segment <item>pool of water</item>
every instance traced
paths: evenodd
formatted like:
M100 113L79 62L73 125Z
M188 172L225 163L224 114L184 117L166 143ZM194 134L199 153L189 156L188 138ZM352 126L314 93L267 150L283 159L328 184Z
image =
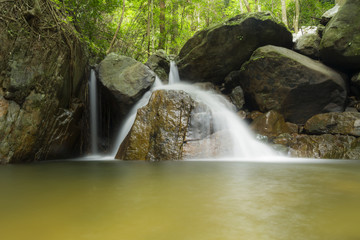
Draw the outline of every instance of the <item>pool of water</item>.
M360 163L351 161L305 162L286 163L272 162L186 162L175 161L150 163L146 162L98 161L60 161L20 165L8 165L0 167L0 231L1 239L8 240L34 239L39 240L80 240L84 239L109 240L209 240L216 239L223 240L302 239L351 240L360 239Z

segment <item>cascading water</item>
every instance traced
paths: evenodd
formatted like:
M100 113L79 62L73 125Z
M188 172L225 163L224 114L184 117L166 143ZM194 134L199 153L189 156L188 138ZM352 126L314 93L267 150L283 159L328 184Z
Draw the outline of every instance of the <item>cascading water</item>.
M171 85L175 84L180 83L180 79L178 69L175 62L174 61L170 61L170 65L169 80L169 85Z
M230 152L223 156L216 156L216 159L225 158L228 160L235 159L260 159L278 157L278 154L268 146L256 140L254 134L249 129L247 125L236 115L234 107L226 98L212 91L206 91L196 86L181 82L177 68L173 60L170 64L169 84L164 86L158 78L153 86L133 108L121 130L113 152L114 157L120 145L130 130L136 116L137 109L147 104L153 91L158 89L181 90L187 92L193 99L206 105L210 110L212 118L214 132L224 131L229 137ZM201 123L205 125L209 122L208 116L205 116Z
M95 70L91 69L89 84L89 88L90 108L90 126L91 146L91 153L93 154L97 154L98 152L98 122L97 95L97 84Z
M150 98L153 91L163 85L161 81L158 77L157 78L156 76L155 81L150 90L146 92L138 102L133 106L124 123L120 130L119 134L116 141L115 146L112 152L112 156L116 157L115 156L122 142L130 130L135 120L136 116L137 110L147 104Z

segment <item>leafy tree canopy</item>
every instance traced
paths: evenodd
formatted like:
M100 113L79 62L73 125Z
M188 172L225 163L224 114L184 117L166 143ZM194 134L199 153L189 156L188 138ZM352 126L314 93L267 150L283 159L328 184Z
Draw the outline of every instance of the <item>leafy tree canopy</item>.
M141 61L146 61L147 57L162 46L167 53L177 54L183 44L197 31L227 18L248 11L244 2L248 2L251 11L271 11L277 18L281 19L281 0L163 0L52 0L61 9L69 14L68 21L73 22L85 40L92 48L96 54L104 54L109 48L111 41L113 45L110 50L129 56ZM299 26L317 25L321 15L336 4L334 0L299 0L300 5ZM285 0L289 29L294 31L295 7L295 0Z

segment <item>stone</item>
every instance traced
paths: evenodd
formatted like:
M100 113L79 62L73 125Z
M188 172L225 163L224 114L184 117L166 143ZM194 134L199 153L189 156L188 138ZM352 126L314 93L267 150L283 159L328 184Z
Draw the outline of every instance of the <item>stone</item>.
M232 90L232 91L230 95L231 102L236 106L237 110L238 110L242 109L245 103L244 94L242 89L239 85Z
M273 110L270 111L254 119L250 126L255 132L264 136L266 136L271 139L283 133L291 133L291 131L287 124L286 125L285 120L283 116L277 112Z
M356 0L347 0L334 17L330 21L327 25L320 44L320 57L323 62L331 66L347 71L360 71L360 32L358 27L360 24L360 1Z
M314 59L318 59L319 57L319 47L321 39L320 39L319 35L315 33L316 34L305 34L300 37L299 38L296 42L294 46L294 50L304 55Z
M358 97L359 99L360 97L360 73L359 73L355 74L355 75L351 77L350 82L350 89L351 93Z
M168 160L173 160L182 159L182 147L188 132L188 126L193 110L198 108L202 106L195 103L193 99L186 93L182 91L168 90L158 90L153 93L147 106L139 109L134 123L128 135L121 145L116 157L117 159L130 160L147 160L151 161ZM202 111L194 111L199 113ZM193 140L198 138L195 136ZM197 136L201 138L204 136ZM195 105L199 106L196 108Z
M345 81L340 74L323 64L307 57L285 48L268 45L257 49L251 57L249 61L243 65L239 73L238 82L226 82L228 90L240 85L244 91L246 104L251 110L259 110L262 112L273 110L277 111L283 115L286 121L298 124L303 124L312 116L320 113L331 112L340 112L344 110L347 93L347 89Z
M259 117L263 115L263 113L259 111L252 111L251 113L250 111L249 118L252 120L254 120Z
M129 57L119 55L111 52L99 65L99 79L104 87L116 100L117 109L124 118L131 108L152 85L155 80L155 74L150 68L139 62Z
M43 8L41 17L36 20L37 27L36 32L39 37L34 37L34 29L24 23L22 11L12 11L12 17L18 20L10 24L0 20L0 151L0 163L7 163L28 162L45 160L70 156L76 156L84 150L82 143L87 119L84 116L84 108L74 109L71 105L78 100L80 106L86 106L87 67L89 56L87 47L80 42L73 26L63 22L62 26L66 31L54 28L50 30L41 27L46 26L57 26L55 13L51 12L49 8ZM61 131L54 131L64 112L68 112L68 121L76 123L83 128L64 127ZM50 139L55 140L57 147L62 149L61 153L52 152ZM11 2L3 2L2 9L9 9ZM64 39L71 39L71 50ZM76 141L68 141L73 135L77 136Z
M179 54L179 61L177 62L181 79L196 82L212 82L219 85L230 72L238 69L244 62L248 60L254 50L261 46L269 44L292 48L292 35L283 24L278 23L276 19L268 12L253 13L241 14L230 19L224 22L199 32L186 42Z
M214 83L208 82L200 82L192 84L206 91L211 91L221 94L221 92L218 87L213 84Z
M360 139L352 136L334 135L329 134L317 135L291 134L283 134L274 139L274 143L282 145L287 147L289 155L293 157L310 158L333 159L360 159Z
M324 13L321 18L320 23L321 24L324 26L326 26L329 21L338 13L340 6L341 5L337 4L335 6Z
M208 158L212 158L229 154L232 149L232 139L228 130L218 129L214 125L215 114L211 112L208 106L194 99L186 92L179 90L157 90L153 92L148 104L138 110L136 118L130 131L122 143L116 156L117 159L128 160L144 160L151 161L174 160Z
M160 49L150 56L145 64L147 66L160 78L162 82L168 82L169 76L170 66L170 62L171 60L164 50Z
M210 135L205 138L196 140L188 141L185 142L182 149L182 158L187 160L196 159L205 159L210 158L211 160L215 156L223 155L232 151L231 144L229 144L232 140L229 135L226 131L219 131Z
M313 134L335 134L350 135L360 137L360 112L343 112L341 113L327 113L315 115L306 122L305 127L306 132Z

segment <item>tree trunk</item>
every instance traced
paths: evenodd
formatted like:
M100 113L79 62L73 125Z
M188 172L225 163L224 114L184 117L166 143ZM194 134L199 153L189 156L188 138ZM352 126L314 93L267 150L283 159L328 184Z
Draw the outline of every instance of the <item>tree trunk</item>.
M177 52L177 46L176 39L178 35L178 4L177 0L173 0L172 5L172 18L173 16L172 22L171 39L171 48L170 50L172 54L176 54Z
M258 12L261 12L261 5L260 0L257 0L257 4Z
M242 0L239 0L240 9L240 13L243 13L244 8L243 10L243 4Z
M286 2L285 0L281 0L282 12L282 20L284 24L288 27L287 15L286 10Z
M247 0L243 0L243 2L244 2L248 12L251 12L251 9L248 1Z
M122 9L121 17L119 22L115 33L113 38L107 51L106 50L106 54L109 54L111 50L111 49L113 46L117 37L117 35L119 31L120 30L124 15L125 9L125 0L123 0L123 4Z
M300 11L299 0L295 0L295 16L294 27L295 33L298 33L299 29L299 19Z
M154 18L154 2L155 1L151 0L151 19L152 31L151 42L152 48L154 51L155 47L155 36L154 38L155 33Z
M147 29L147 41L148 39L147 47L148 57L150 56L150 52L152 51L150 51L151 41L151 13L152 9L151 8L151 4L152 0L148 0L148 12Z
M165 0L159 0L160 10L160 15L159 19L160 21L159 25L160 35L158 48L161 49L165 49L166 40L165 23Z

